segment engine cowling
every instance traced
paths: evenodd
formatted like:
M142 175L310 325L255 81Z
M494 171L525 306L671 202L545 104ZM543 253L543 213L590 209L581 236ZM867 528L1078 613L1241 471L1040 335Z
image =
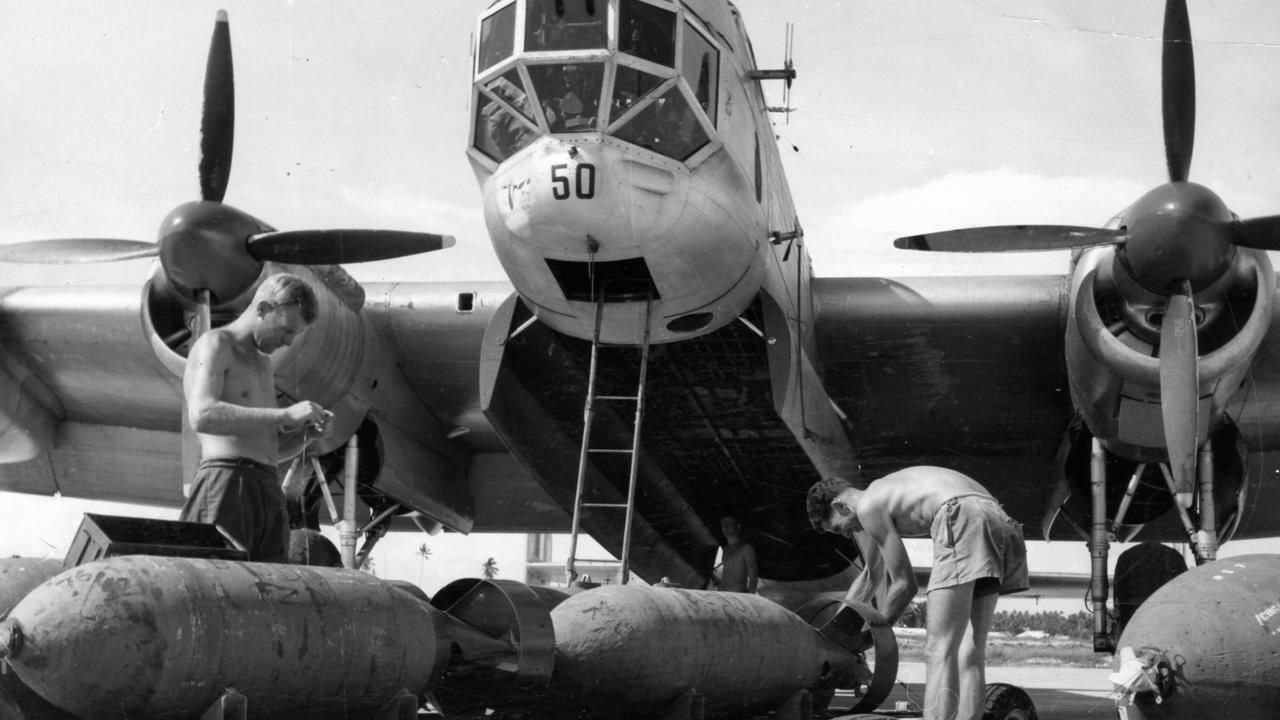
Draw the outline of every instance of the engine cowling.
M1162 416L1159 352L1160 328L1166 298L1148 292L1131 279L1116 260L1114 247L1085 252L1076 266L1065 340L1068 375L1073 401L1089 429L1109 451L1138 462L1167 462L1168 456ZM1271 263L1264 252L1240 249L1230 270L1210 286L1195 293L1195 323L1200 354L1198 364L1198 437L1203 444L1221 423L1228 404L1237 391L1269 327L1275 300L1275 281Z
M270 355L281 407L307 398L335 413L332 436L312 448L324 454L340 450L357 431L371 422L375 427L376 451L381 462L375 477L361 479L367 486L412 510L417 511L454 530L468 532L474 518L474 501L466 484L470 457L446 436L446 429L420 401L398 368L396 351L387 344L362 309L364 291L338 266L299 266L265 263L260 278L241 294L210 309L215 328L235 318L248 306L259 283L272 273L289 272L303 278L315 293L320 307L316 320L290 345ZM197 306L185 294L173 291L159 266L144 288L143 324L156 357L177 376L182 376L191 340L190 325Z

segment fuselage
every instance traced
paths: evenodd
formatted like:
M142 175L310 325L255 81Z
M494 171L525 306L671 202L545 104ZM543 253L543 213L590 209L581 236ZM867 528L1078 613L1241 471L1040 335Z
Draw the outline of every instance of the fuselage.
M650 342L666 342L710 332L736 319L774 275L785 274L771 239L798 229L760 86L749 74L756 66L738 11L723 0L501 0L480 15L475 63L469 157L481 186L486 224L496 253L518 292L542 322L570 336L592 338L598 301L604 302L600 337L604 342L638 344L648 329Z

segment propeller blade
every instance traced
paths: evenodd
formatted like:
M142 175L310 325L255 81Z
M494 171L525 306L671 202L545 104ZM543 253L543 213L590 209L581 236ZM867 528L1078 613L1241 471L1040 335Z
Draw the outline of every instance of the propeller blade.
M455 243L453 236L388 230L334 230L277 231L253 235L247 241L248 251L256 260L308 265L355 263L390 259L452 247Z
M73 238L22 242L0 246L0 262L46 264L62 264L108 262L153 257L158 254L158 246L153 243L123 239L91 238Z
M1182 182L1188 179L1194 141L1195 113L1195 83L1193 51L1188 13L1185 0L1167 0L1164 19L1162 65L1162 106L1166 157L1170 182Z
M1237 221L1232 224L1233 242L1239 246L1267 250L1280 250L1280 215L1252 218L1247 220Z
M917 250L951 252L1023 252L1070 249L1100 245L1123 243L1126 232L1119 230L1074 226L1038 225L1014 225L968 228L899 238L894 241L895 248Z
M202 456L198 435L191 425L184 392L184 399L182 403L180 425L181 429L182 479L184 497L189 496ZM207 290L198 290L196 294L196 307L193 319L192 336L192 343L211 328L211 293Z
M1199 444L1198 431L1198 347L1193 299L1189 281L1182 280L1180 290L1171 296L1162 322L1159 355L1160 389L1164 431L1177 500L1185 508L1190 506L1196 482L1196 458Z
M219 9L212 37L206 69L201 134L200 184L202 200L222 203L227 188L231 167L234 132L234 82L228 17L224 10Z

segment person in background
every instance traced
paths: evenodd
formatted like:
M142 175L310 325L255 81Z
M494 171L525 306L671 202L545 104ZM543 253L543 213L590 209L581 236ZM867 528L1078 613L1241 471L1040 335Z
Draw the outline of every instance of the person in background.
M721 569L718 585L719 590L728 592L755 593L758 585L757 557L754 546L743 537L741 525L734 516L726 515L720 519L721 530L727 541L722 550Z

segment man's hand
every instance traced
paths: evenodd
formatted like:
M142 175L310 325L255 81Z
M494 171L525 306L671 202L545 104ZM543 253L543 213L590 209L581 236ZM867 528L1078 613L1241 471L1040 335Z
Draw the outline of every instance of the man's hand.
M868 623L855 611L851 607L842 604L840 610L824 625L818 630L821 634L842 647L852 652L863 652L874 645Z
M281 427L287 431L293 431L309 425L312 430L322 434L327 430L334 415L318 404L311 401L301 401L285 409L286 420Z

